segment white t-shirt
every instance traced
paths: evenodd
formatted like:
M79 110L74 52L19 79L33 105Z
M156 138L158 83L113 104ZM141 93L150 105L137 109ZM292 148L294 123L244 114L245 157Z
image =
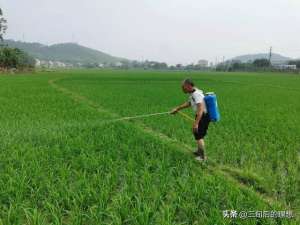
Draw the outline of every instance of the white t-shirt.
M189 101L194 111L197 112L197 104L199 103L203 103L204 107L204 113L207 113L207 110L206 105L204 99L205 96L204 95L202 90L195 88L194 87L195 91L191 93L190 92Z

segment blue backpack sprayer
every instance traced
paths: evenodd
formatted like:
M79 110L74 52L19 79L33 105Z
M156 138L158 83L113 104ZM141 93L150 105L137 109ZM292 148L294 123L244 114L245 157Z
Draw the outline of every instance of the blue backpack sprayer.
M208 92L206 93L205 94L204 100L206 104L206 105L210 120L213 122L216 122L220 120L220 115L218 107L216 94L213 92Z

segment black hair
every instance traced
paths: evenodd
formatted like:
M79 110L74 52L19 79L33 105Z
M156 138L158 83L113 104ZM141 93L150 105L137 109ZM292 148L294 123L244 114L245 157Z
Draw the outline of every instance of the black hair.
M192 85L190 86L194 87L194 83L190 78L186 78L188 79L183 80L182 84L185 85Z

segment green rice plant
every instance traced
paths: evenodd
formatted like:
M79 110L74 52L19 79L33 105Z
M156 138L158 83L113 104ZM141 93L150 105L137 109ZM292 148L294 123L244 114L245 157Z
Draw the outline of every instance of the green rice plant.
M291 209L296 212L299 201L299 118L296 113L299 111L298 92L299 77L289 75L267 74L255 74L191 73L187 75L177 72L76 70L51 73L42 73L11 76L0 76L0 169L0 224L270 224L298 224L296 219L264 218L234 219L224 218L222 210L284 210ZM191 76L202 89L217 92L222 118L221 122L210 126L207 138L207 152L210 160L208 164L202 165L195 161L190 153L194 146L190 123L180 116L163 115L158 117L112 122L116 118L167 111L187 98L180 91L180 81L187 76Z

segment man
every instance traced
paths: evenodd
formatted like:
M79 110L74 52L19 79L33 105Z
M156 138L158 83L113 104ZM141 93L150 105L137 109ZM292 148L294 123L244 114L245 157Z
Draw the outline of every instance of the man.
M171 111L171 114L175 114L179 111L185 108L192 106L193 109L196 114L195 116L195 120L193 124L193 132L195 139L197 142L198 149L194 152L194 156L195 155L197 160L202 161L206 160L204 149L205 145L204 144L204 138L207 132L210 120L209 117L204 99L204 95L202 90L197 89L194 85L193 81L190 79L185 79L182 83L182 89L184 93L188 93L189 95L189 100L181 105L175 108Z

